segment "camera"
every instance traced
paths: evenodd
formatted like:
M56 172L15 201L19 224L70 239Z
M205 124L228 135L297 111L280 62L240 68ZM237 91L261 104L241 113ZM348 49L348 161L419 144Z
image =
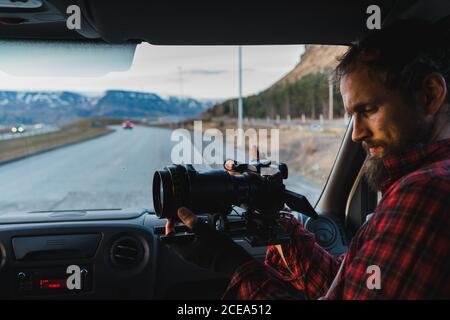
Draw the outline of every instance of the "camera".
M262 161L258 160L249 164L235 164L234 175L225 169L214 169L202 172L197 171L192 165L169 165L162 170L155 172L153 180L153 199L156 215L160 218L177 218L177 210L181 207L186 207L196 214L208 216L208 222L220 230L235 235L240 234L253 246L282 243L287 236L282 234L279 223L280 211L287 206L291 209L302 213L313 218L318 216L305 197L291 191L287 190L283 182L288 176L288 167L284 164L273 165L268 161ZM229 219L231 212L236 212L235 207L241 208L245 211L239 215L240 219ZM271 173L267 174L261 173L265 169Z

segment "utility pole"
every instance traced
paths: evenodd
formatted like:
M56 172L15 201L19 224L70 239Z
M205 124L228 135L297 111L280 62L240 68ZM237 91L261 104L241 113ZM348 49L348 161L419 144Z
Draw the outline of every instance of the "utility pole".
M181 117L183 117L184 110L183 89L183 80L182 67L180 66L178 67L179 75L179 80L180 98L179 96L180 101Z
M243 120L243 108L242 87L242 46L238 46L238 56L239 80L238 78L239 84L239 89L238 110L238 140L237 142L238 146L243 146L244 144Z
M333 120L333 78L331 73L328 78L329 90L329 120Z

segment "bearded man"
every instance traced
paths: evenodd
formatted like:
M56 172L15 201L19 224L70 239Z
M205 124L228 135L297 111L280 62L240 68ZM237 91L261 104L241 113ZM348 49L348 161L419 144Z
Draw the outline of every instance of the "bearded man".
M335 258L317 244L313 235L307 232L294 217L286 220L286 225L292 227L291 241L280 249L269 247L264 264L257 261L232 241L205 224L198 222L196 216L185 207L178 210L179 218L198 235L193 245L178 246L173 249L187 260L202 267L228 274L231 279L223 298L240 299L288 299L295 298L320 299L450 299L450 42L449 32L439 26L409 21L372 33L363 40L351 46L338 65L337 69L344 106L353 119L352 141L362 144L368 155L363 167L364 174L371 187L383 193L373 215L356 233L344 258ZM372 287L368 281L368 269L381 272L380 283ZM172 232L174 221L170 219L166 226L167 235Z

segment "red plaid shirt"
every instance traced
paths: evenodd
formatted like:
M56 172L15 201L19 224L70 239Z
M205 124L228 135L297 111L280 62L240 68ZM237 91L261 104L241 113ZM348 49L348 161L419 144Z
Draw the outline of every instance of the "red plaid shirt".
M363 225L352 240L334 289L329 292L328 299L450 299L450 138L431 144L411 149L401 157L388 157L384 162L390 176L382 185L383 196L370 220ZM287 268L275 247L269 246L264 264L255 260L247 263L236 270L223 298L228 299L294 299L300 297L295 293L301 293L309 299L316 299L325 295L334 279L342 262L342 258L336 259L316 243L313 235L305 230L293 217L284 222L294 226L291 242L283 246L283 253L290 268ZM369 289L368 282L373 283L373 271L368 270L368 266L379 266L381 289Z

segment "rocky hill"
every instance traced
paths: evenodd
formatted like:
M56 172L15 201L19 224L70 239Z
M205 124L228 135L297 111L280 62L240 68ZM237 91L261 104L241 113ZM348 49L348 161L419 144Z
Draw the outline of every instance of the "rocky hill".
M347 46L314 45L305 45L305 51L301 57L299 62L292 70L273 85L272 87L294 83L306 75L319 73L325 70L333 69L337 64L338 59L346 52Z

